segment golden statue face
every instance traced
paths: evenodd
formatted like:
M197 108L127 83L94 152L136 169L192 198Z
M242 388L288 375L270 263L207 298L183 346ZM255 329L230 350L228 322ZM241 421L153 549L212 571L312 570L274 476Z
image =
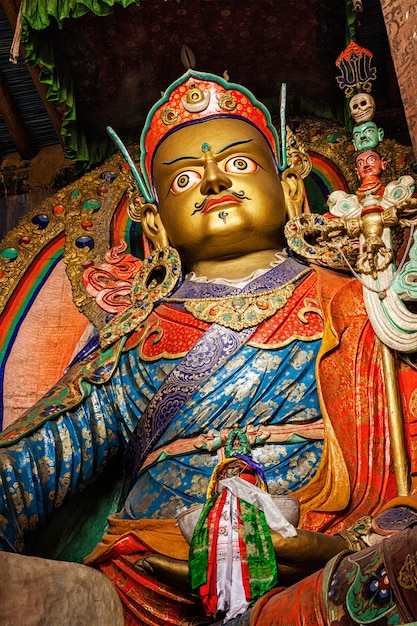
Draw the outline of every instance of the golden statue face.
M185 263L189 268L197 261L231 258L262 250L277 249L283 245L283 227L286 215L283 189L268 145L258 130L242 120L220 118L182 128L166 138L157 151L154 160L154 177L159 200L159 211L163 226L171 244L178 249Z

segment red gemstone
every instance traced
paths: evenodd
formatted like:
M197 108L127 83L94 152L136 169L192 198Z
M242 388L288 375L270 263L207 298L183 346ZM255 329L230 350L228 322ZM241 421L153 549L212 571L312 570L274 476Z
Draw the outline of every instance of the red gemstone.
M103 196L107 194L109 191L109 187L105 185L99 187L98 186L97 193L99 196Z
M24 245L28 245L30 242L31 241L29 237L27 236L22 236L19 240L19 244Z
M53 212L56 216L60 216L64 214L66 209L65 208L63 205L55 205L53 208Z
M81 224L82 228L85 230L93 226L93 222L89 220L87 221L83 221Z

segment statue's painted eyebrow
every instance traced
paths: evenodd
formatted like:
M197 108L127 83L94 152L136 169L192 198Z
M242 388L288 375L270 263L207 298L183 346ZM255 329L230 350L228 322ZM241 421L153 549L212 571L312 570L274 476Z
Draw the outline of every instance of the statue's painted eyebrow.
M169 165L177 162L183 160L197 160L201 159L201 157L195 156L181 156L171 160L162 162L162 164L167 165Z
M239 145L245 144L254 140L250 138L246 140L241 140L228 144L215 153L216 156L233 147ZM198 160L202 158L199 156L181 156L171 160L162 162L163 165L170 165L182 160Z
M245 144L250 142L254 140L251 138L250 138L246 140L241 140L230 143L225 146L217 152L215 154L216 156L227 150L232 147L239 145Z

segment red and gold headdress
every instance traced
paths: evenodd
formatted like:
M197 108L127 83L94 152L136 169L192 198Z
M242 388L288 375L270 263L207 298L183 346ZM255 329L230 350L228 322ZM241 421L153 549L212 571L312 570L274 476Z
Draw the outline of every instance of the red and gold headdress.
M153 166L153 158L158 147L167 136L184 126L221 116L241 119L253 125L262 133L270 148L279 171L285 169L286 165L281 166L279 140L269 112L264 105L257 100L250 91L239 85L233 84L218 76L190 70L170 86L163 96L153 107L149 113L141 137L141 166L145 184L150 197L154 195L152 170ZM286 161L284 155L282 161Z

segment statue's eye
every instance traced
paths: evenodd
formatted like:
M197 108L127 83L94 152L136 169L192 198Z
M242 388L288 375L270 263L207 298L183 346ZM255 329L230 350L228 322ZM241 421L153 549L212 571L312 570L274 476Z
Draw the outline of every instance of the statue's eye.
M201 174L197 172L192 170L188 170L180 173L176 176L171 185L171 191L175 194L180 194L190 189L196 185L200 182L202 178Z
M246 157L238 156L240 157L234 157L230 159L226 162L224 166L224 170L229 173L243 173L247 174L256 172L258 168L257 163L250 158Z

